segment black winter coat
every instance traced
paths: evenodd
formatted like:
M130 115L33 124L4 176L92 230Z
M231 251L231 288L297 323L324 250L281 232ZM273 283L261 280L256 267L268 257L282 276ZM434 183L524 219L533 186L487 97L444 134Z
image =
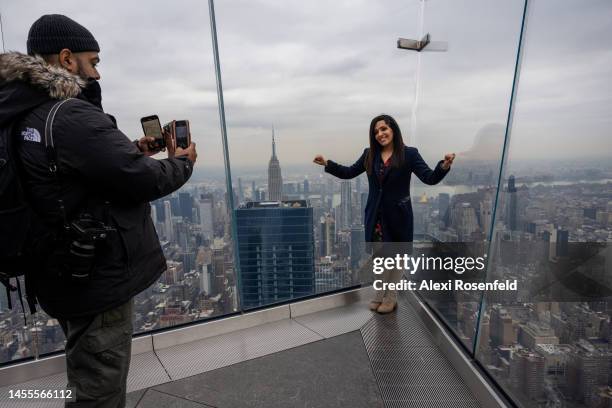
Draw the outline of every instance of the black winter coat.
M413 217L410 196L410 188L411 174L414 173L423 182L430 185L434 185L440 182L449 171L441 168L443 161L439 161L435 169L431 170L415 147L404 147L404 162L401 168L390 167L381 185L377 175L382 165L380 154L375 155L372 174L368 174L369 193L365 210L365 242L372 242L377 215L380 209L384 242L413 242ZM358 176L366 171L365 162L369 148L367 148L356 162L348 168L328 159L325 171L339 178L350 179Z
M71 318L96 314L113 308L125 302L155 282L167 267L150 214L149 202L177 190L188 180L192 172L192 163L186 158L157 160L146 156L117 128L113 120L100 109L84 99L80 93L83 83L65 71L51 68L37 59L17 53L0 54L0 127L15 121L15 137L26 193L38 219L31 252L37 257L38 268L26 282L45 311L53 317ZM63 223L57 200L63 200L67 221L74 220L80 213L89 213L116 229L103 244L97 247L89 279L78 283L69 277L72 262L66 254L68 245L58 234L58 227ZM44 142L45 120L50 109L58 100L78 96L82 99L67 100L55 117L53 135L57 157L59 180L49 171Z

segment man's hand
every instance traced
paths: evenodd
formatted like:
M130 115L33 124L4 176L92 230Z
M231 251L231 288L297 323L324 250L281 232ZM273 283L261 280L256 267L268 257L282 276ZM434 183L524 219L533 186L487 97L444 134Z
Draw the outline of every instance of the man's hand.
M449 153L444 155L444 161L441 167L443 168L441 169L447 170L450 168L456 156L455 153Z
M180 157L185 156L193 163L195 163L197 158L196 145L192 142L189 146L189 147L185 149L178 147L177 147L175 152L174 157Z
M147 156L152 156L163 150L158 147L154 147L155 138L151 136L145 136L138 140L137 145L140 151Z
M174 130L170 131L169 132L164 130L163 133L168 153L168 158L170 158L175 157L177 148L176 145L176 140ZM173 125L174 127L174 122Z

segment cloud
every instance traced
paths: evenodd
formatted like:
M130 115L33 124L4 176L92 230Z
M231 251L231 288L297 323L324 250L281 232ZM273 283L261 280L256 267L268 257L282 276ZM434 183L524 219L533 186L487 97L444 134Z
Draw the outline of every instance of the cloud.
M466 151L474 144L479 131L491 123L506 126L522 12L522 3L475 0L468 2L426 1L424 29L436 41L448 41L447 53L421 52L421 92L415 125L411 122L418 54L395 48L397 37L418 38L420 0L392 0L370 1L224 0L215 3L231 161L234 166L266 165L270 154L270 127L276 125L280 163L308 163L316 152L343 162L352 162L367 144L370 118L384 111L397 117L406 139L417 145L427 160L433 160L445 151ZM164 120L189 118L202 159L200 165L223 165L207 1L185 0L171 3L155 0L136 6L131 2L112 0L91 12L76 1L58 0L52 3L31 0L26 8L19 2L2 3L6 48L24 50L28 27L40 15L53 12L66 14L88 27L102 44L102 81L105 109L117 116L122 130L133 139L141 134L139 117L155 113ZM594 0L582 5L567 0L554 2L533 2L529 16L511 149L515 158L541 155L541 145L550 145L558 156L597 153L609 142L610 125L612 61L609 44L612 13L606 1ZM581 144L574 138L580 132Z

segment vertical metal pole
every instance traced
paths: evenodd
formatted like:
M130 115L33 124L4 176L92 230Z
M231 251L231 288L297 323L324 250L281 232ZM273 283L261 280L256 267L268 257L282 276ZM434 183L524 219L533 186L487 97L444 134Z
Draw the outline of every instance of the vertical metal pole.
M495 246L494 237L497 208L500 203L500 192L502 188L510 144L515 108L515 104L517 96L524 50L525 46L524 44L526 34L530 0L525 0L523 12L523 16L519 39L510 101L509 104L506 127L496 193L492 216L492 220L488 238L487 262L484 280L486 283L492 264L492 256L491 249ZM480 340L480 324L485 308L485 291L482 291L480 298L479 311L476 324L476 331L473 343L473 355L475 358Z
M410 145L417 146L417 111L419 102L420 90L420 82L421 60L421 52L417 52L416 60L415 81L415 90L412 108L411 111L411 131L408 140ZM424 24L425 0L420 0L420 8L419 15L417 39L423 38Z
M218 100L220 127L222 138L222 143L226 181L227 197L227 209L230 217L231 235L234 251L234 269L237 281L236 296L238 296L239 303L238 308L242 308L242 303L239 296L241 285L241 276L239 266L239 259L237 237L237 231L234 210L234 204L230 163L229 156L226 125L220 62L219 56L216 23L214 7L214 0L208 0L212 43L216 78Z
M4 37L3 30L2 14L0 12L0 35L2 39L2 52L4 53L6 52L5 47Z

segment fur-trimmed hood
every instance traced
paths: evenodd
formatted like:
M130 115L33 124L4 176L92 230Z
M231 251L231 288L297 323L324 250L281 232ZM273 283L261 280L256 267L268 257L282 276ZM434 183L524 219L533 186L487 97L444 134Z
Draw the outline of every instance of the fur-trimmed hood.
M0 54L0 126L5 126L35 107L52 99L65 99L79 96L86 83L76 76L63 69L49 65L39 57L35 57L16 52Z
M17 52L8 52L10 53L0 54L0 81L10 82L15 81L20 81L33 86L44 91L53 99L65 99L77 96L85 85L84 81L64 69L47 64L42 58L27 55Z

